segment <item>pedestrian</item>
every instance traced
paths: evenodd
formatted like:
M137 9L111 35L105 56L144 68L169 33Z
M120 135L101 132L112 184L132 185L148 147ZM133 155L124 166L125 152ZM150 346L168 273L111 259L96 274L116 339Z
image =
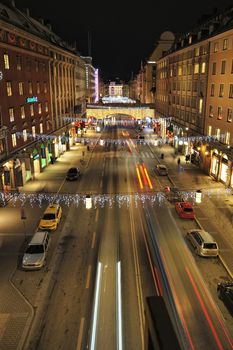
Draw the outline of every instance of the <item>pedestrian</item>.
M89 145L87 145L87 151L91 150L90 149Z
M181 161L179 157L177 161L178 166L180 166L180 163Z

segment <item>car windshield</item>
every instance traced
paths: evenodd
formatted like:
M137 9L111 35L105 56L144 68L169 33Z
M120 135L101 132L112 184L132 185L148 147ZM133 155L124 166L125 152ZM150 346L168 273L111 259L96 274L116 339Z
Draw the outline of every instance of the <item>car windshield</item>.
M68 173L77 173L77 169L76 168L73 168L69 169Z
M39 254L44 252L44 248L43 245L29 245L26 251L26 254Z
M217 249L217 247L216 243L204 243L203 246L205 249Z
M45 215L44 213L43 220L55 220L55 214L53 213L46 213Z
M184 211L187 212L192 212L194 210L191 208L184 208Z

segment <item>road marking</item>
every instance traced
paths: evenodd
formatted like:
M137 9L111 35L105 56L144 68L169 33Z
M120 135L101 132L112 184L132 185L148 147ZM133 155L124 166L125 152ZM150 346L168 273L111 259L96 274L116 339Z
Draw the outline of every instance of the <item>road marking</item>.
M93 249L95 245L96 232L93 232L93 236L91 248Z
M81 350L82 342L83 333L84 325L85 318L82 317L81 320L79 330L77 345L76 350Z
M88 268L87 278L86 285L86 289L88 289L90 285L91 270L91 265L89 265Z
M95 222L99 221L98 220L99 214L99 209L97 209L96 212L95 218Z

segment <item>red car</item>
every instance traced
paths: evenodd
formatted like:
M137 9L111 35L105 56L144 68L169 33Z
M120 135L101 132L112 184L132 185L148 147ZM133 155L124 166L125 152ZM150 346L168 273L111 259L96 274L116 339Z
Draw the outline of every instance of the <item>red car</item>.
M195 216L192 203L188 202L176 202L175 204L175 208L180 218L190 219L194 219L195 217Z

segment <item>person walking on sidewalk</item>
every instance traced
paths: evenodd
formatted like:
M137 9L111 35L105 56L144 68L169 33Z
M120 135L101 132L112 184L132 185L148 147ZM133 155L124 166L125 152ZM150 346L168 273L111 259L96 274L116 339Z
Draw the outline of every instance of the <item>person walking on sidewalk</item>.
M180 166L180 162L181 162L180 158L178 158L177 161L178 166Z

